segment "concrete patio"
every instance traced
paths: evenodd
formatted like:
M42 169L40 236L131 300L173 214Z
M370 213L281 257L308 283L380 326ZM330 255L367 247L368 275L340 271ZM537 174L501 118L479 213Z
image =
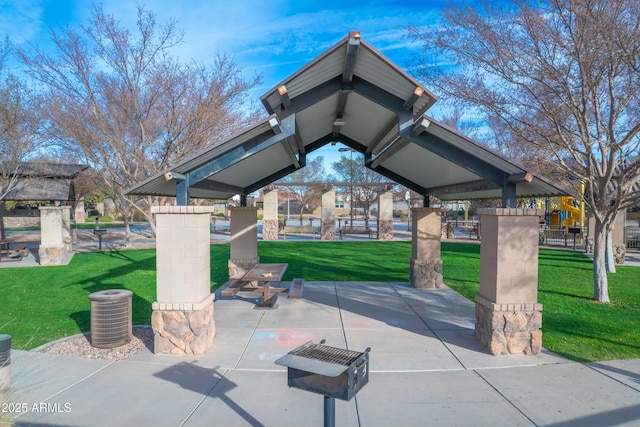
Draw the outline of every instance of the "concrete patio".
M216 336L213 347L203 356L159 356L146 350L126 360L114 361L83 359L14 350L12 355L13 393L10 400L27 409L25 413L6 413L17 425L88 426L141 425L168 426L298 426L323 424L323 396L287 387L287 371L273 361L307 341L327 340L327 345L361 351L371 346L370 381L350 402L336 400L336 426L417 426L421 425L468 426L498 425L519 426L569 426L638 425L640 421L640 359L583 364L572 362L544 350L539 356L492 356L479 346L473 335L475 305L448 288L433 290L411 288L408 283L385 283L307 282L302 301L279 297L276 310L254 310L257 298L249 292L226 298L217 296L215 307Z

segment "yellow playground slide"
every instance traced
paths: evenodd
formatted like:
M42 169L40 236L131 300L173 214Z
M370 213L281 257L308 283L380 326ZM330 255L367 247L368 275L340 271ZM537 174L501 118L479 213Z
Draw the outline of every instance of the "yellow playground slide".
M577 201L574 206L574 197L561 197L561 210L567 211L567 218L562 221L562 226L569 227L574 227L575 223L580 221L580 210Z

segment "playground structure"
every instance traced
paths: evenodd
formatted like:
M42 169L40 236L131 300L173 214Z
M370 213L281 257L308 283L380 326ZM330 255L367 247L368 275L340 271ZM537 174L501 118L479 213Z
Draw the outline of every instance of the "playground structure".
M583 225L583 217L581 213L581 209L575 205L579 203L572 197L561 197L561 206L562 210L566 212L567 217L562 221L562 227L571 227L576 225L576 223L580 224L581 229Z
M572 228L578 228L583 229L585 220L584 207L584 202L580 202L573 197L565 196L566 197L554 198L549 199L549 208L550 206L549 220L548 224L551 229Z

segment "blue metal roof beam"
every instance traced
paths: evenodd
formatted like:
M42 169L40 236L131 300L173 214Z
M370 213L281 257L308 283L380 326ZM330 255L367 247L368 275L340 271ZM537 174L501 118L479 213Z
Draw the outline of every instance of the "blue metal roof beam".
M453 144L428 133L428 125L421 119L414 125L409 126L406 114L402 115L405 119L400 126L400 135L421 147L453 163L458 165L491 182L498 185L502 188L502 199L503 207L516 207L516 184L509 181L509 175L498 168L476 157L471 155Z
M347 43L347 47L345 61L345 66L343 72L342 78L343 82L350 82L352 78L354 73L357 54L360 46L360 32L354 31L350 31Z
M216 173L219 172L232 165L275 144L282 142L295 134L295 115L291 115L281 121L273 118L271 124L274 135L265 134L259 138L254 138L224 153L203 165L189 172L184 174L184 179L177 180L176 190L177 204L181 206L185 206L189 204L190 194L189 188L194 185Z

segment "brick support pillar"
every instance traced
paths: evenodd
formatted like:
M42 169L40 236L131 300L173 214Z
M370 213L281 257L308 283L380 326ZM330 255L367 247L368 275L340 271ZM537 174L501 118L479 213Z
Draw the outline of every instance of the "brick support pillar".
M411 208L412 222L412 252L410 278L412 286L418 288L441 288L443 285L441 251L441 210L433 208Z
M41 232L41 241L39 249L40 265L59 265L63 263L67 254L72 251L72 245L70 229L70 206L55 207L51 206L40 206Z
M393 232L393 191L385 191L378 194L378 215L377 236L378 240L393 240L394 233Z
M229 279L238 279L245 275L249 270L259 262L259 258L257 252L257 208L253 207L233 207L230 211L230 258L228 262L229 274Z
M265 190L263 198L264 205L263 208L262 233L262 239L266 241L269 240L278 240L278 192L277 188L272 190Z
M331 190L327 190L322 193L321 222L321 240L329 240L331 241L336 240L336 225L335 208L336 192L332 188Z
M539 216L545 212L534 209L498 208L498 209L479 209L482 233L480 264L480 293L476 297L476 321L475 336L493 355L520 354L538 354L541 349L541 315L542 305L537 302L538 272L538 230Z
M210 218L213 208L204 206L163 206L151 208L156 217L156 237L157 301L152 304L152 328L154 332L154 354L203 354L211 345L215 336L214 309L214 295L211 291L210 268Z

